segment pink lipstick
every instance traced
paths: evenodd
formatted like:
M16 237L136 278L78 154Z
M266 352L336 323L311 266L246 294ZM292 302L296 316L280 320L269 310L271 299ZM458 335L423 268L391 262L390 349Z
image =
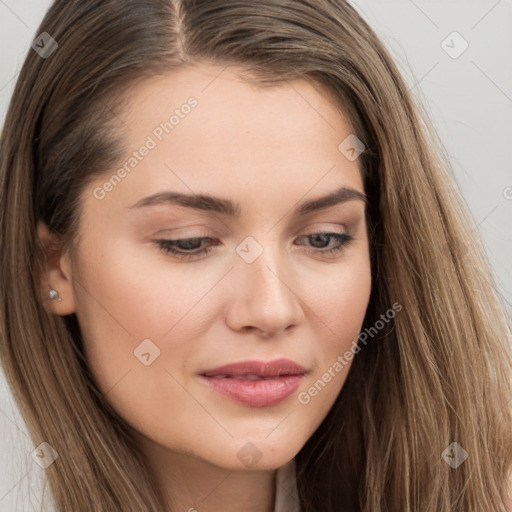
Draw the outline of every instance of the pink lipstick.
M288 359L281 358L270 362L260 361L245 361L229 364L210 370L201 373L201 378L213 389L223 395L246 406L257 407L265 407L275 405L281 402L293 393L298 387L306 372L303 367Z

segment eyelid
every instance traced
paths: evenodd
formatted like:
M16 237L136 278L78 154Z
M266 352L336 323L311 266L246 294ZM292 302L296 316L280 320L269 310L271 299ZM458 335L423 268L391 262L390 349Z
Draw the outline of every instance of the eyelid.
M161 236L162 234L169 233L174 233L187 229L195 229L193 228L201 229L203 228L208 230L208 228L203 224L193 224L189 225L186 225L178 227L161 229L153 233L153 236Z
M319 231L327 229L330 230L335 229L337 230L341 228L344 232L348 231L348 225L344 223L327 222L317 221L309 223L297 230L297 234L303 231Z
M177 228L160 230L152 237L152 241L156 243L162 242L172 242L174 243L186 240L197 239L209 239L209 243L210 247L223 246L221 239L230 238L216 231L207 228L202 224L198 225L188 226ZM344 235L353 239L356 231L355 227L348 229L346 225L329 222L317 222L309 223L290 235L291 240L302 239L305 237L324 234L331 234ZM193 229L189 233L188 228L200 227L204 229L198 230ZM178 233L182 230L188 230L184 234Z
M211 237L186 237L188 238L168 239L155 240L155 243L161 251L175 260L181 260L185 262L200 261L203 257L213 251L214 246L222 245L218 240ZM329 248L310 248L306 249L306 253L328 259L338 259L356 238L348 232L341 233L331 230L318 231L307 232L298 237L294 237L294 240L311 238L317 236L327 235L332 239L336 240L337 244ZM178 243L191 240L200 241L201 245L205 241L211 242L204 247L190 251L186 249L177 249L174 245Z
M213 230L202 224L193 224L177 227L179 228L168 228L159 230L153 233L152 236L163 236L168 233L170 237L176 238L178 235L182 238L195 238L203 236L218 237L226 236L224 234L220 234L218 229ZM292 236L297 236L301 231L315 230L314 226L318 224L323 226L318 228L318 230L327 229L332 229L332 225L336 229L342 228L346 233L349 229L350 223L329 222L315 221L316 222L311 222L305 225L301 224L301 227L293 230ZM194 227L199 229L204 228L205 232L189 234L179 235L177 234L183 230L193 229ZM232 234L232 230L228 232ZM329 228L325 225L330 225Z

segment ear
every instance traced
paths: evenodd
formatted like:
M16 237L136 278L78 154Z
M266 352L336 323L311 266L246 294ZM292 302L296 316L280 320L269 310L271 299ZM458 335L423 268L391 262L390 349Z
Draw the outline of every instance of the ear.
M68 251L63 252L62 245L60 237L49 230L45 223L38 221L37 226L37 232L40 243L46 257L44 266L44 270L41 276L41 291L44 307L50 313L54 313L62 316L71 314L75 312L75 303L73 291L72 276L71 270L72 268L70 256ZM57 297L51 301L48 293L53 289L58 293Z

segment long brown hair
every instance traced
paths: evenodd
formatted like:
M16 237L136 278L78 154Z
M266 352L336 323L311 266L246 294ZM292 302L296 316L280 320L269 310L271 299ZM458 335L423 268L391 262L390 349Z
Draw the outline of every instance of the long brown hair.
M156 512L164 508L158 491L146 474L144 460L127 427L99 392L89 372L75 314L61 317L45 311L41 283L45 255L37 239L36 224L40 219L67 244L75 241L80 225L79 195L91 178L107 171L124 154L119 115L124 94L138 80L201 60L245 69L245 78L261 86L302 78L321 85L349 118L353 131L366 147L360 159L367 196L373 285L364 327L372 327L395 302L403 309L358 351L343 388L329 414L296 457L298 486L302 511L415 512L491 511L505 512L512 459L511 324L496 288L482 244L454 181L448 160L427 116L415 102L385 47L355 9L342 0L55 0L36 33L48 32L59 45L47 58L30 49L19 76L1 136L0 230L2 286L0 326L2 366L35 445L47 441L61 456L45 471L58 511ZM456 441L469 456L455 469L441 455Z

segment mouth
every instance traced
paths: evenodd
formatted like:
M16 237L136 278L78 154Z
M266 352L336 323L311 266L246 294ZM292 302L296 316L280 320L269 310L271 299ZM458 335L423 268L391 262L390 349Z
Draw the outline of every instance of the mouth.
M248 380L252 381L257 380L269 380L284 376L284 375L271 376L269 377L252 374L240 375L227 375L229 374L221 375L205 375L203 376L215 379L219 379L226 378L238 380Z
M266 407L279 404L293 393L298 387L307 372L303 367L288 359L279 359L271 362L257 361L247 361L229 364L201 373L200 377L209 387L222 395L243 405L253 407Z

